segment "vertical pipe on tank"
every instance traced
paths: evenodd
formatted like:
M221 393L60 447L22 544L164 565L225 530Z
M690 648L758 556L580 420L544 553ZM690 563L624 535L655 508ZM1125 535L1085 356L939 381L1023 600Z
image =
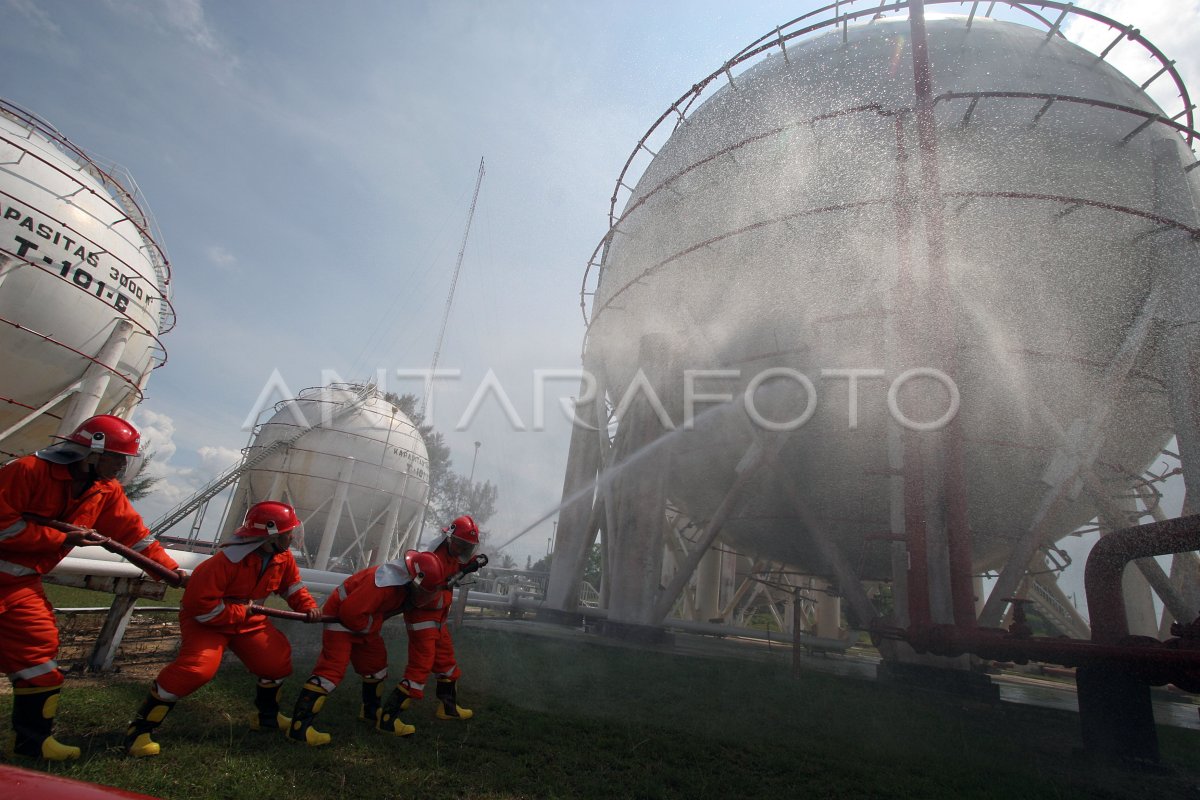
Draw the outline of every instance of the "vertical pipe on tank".
M124 319L117 320L112 331L85 372L79 390L72 399L62 418L58 431L59 435L69 435L84 421L96 413L101 399L108 387L112 375L123 354L133 330L132 322Z
M325 526L314 565L315 569L324 570L328 568L328 564L338 526L347 497L352 473L355 464L354 459L348 457L339 472L338 483L330 508L327 514Z
M947 273L945 267L944 226L937 156L937 135L934 118L932 84L923 0L911 0L909 7L913 53L914 83L918 140L921 153L922 201L928 245L929 283L933 305L935 333L939 340L938 353L948 374L954 379L957 370L952 341L953 321ZM945 504L945 526L949 559L951 598L955 623L960 626L974 626L976 622L971 576L970 538L964 474L964 458L961 426L956 418L949 423L942 433L942 473Z
M902 608L903 618L907 625L922 625L930 623L930 613L926 536L924 461L922 442L917 432L906 429L899 435L899 443L894 454L895 466L902 470L903 482L902 500L905 546L902 580L897 582L897 588L903 590L897 601L905 601ZM896 298L896 323L901 350L899 356L901 365L911 367L916 357L916 322L919 316L911 258L911 239L913 200L908 182L907 169L909 159L906 141L905 117L902 112L895 118L896 150L896 198L894 203L897 225L898 268ZM892 429L899 423L891 422Z

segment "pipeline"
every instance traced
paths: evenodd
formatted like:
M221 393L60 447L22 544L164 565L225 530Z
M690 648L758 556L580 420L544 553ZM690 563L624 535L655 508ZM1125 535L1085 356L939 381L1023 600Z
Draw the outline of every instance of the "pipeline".
M950 625L916 625L906 628L874 625L870 631L875 644L888 639L908 642L917 652L952 657L970 653L985 659L1023 663L1038 661L1072 667L1113 667L1153 687L1170 683L1191 693L1200 693L1200 618L1190 623L1177 622L1171 629L1174 638L1163 641L1129 634L1120 579L1127 564L1134 559L1200 549L1200 514L1125 529L1106 535L1094 546L1085 566L1085 589L1091 616L1092 640L1033 636L1024 616L1023 601L1015 598L1014 620L1010 628L972 628Z

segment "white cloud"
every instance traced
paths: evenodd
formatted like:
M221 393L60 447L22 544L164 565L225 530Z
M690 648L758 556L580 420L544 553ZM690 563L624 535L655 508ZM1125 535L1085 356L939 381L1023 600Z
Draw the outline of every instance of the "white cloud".
M155 456L147 470L151 475L161 478L149 496L136 504L149 525L173 507L189 498L206 484L229 468L241 458L240 450L220 446L202 446L193 452L180 452L174 440L176 425L170 416L152 411L142 406L135 411L133 421L142 434L143 450ZM176 464L176 460L195 461L194 465Z
M205 252L209 260L216 266L222 269L229 270L236 267L238 260L235 255L223 246L214 244L207 247Z
M202 446L198 451L204 471L223 472L241 460L242 455L240 451L225 447Z
M169 25L184 35L187 39L203 49L225 58L224 48L207 22L201 0L172 0L161 5Z
M1088 9L1122 24L1132 25L1170 60L1176 60L1175 67L1193 92L1200 88L1200 61L1194 56L1200 44L1200 33L1193 21L1200 16L1200 0L1177 0L1153 3L1142 0L1096 0L1087 4ZM1141 45L1126 39L1111 50L1105 59L1139 85L1154 76L1161 66ZM1076 17L1064 30L1068 38L1093 52L1099 53L1109 46L1116 36L1114 31L1101 24ZM1177 89L1168 76L1164 75L1154 80L1146 91L1171 116L1182 109Z
M169 416L154 412L142 406L135 411L134 422L141 434L142 440L142 449L147 453L153 453L155 457L154 465L160 468L165 463L176 453L176 447L173 441L175 430L174 422Z
M227 46L207 18L202 0L169 0L165 2L148 2L144 0L107 0L109 8L164 37L180 37L209 60L215 77L227 80L239 66L240 60Z

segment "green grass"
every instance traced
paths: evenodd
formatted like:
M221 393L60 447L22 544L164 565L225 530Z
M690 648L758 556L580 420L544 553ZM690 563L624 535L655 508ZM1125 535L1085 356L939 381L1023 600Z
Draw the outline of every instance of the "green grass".
M957 698L893 690L879 684L812 672L793 679L787 663L699 658L469 627L459 632L460 702L477 713L467 723L434 720L432 699L423 700L403 716L419 730L405 739L381 735L356 719L359 681L352 676L329 700L317 726L335 737L331 746L310 749L276 734L251 734L244 725L252 710L253 680L237 662L228 663L215 681L180 703L156 735L165 750L157 759L133 760L121 755L121 729L143 697L149 681L68 682L60 710L59 738L85 747L80 763L50 766L53 772L163 797L253 799L443 797L496 798L722 798L795 796L809 798L1100 798L1200 796L1200 732L1161 727L1160 744L1168 774L1133 773L1086 761L1076 754L1080 738L1076 714L1005 704L993 706ZM403 669L404 636L395 635L389 689ZM302 678L314 659L308 652L295 657L297 678ZM300 681L288 681L285 702L294 700ZM10 697L0 698L0 713L8 714Z
M110 593L48 583L44 582L43 587L52 604L57 608L90 608L111 606L114 596ZM178 607L182 596L182 589L168 587L162 600L139 598L136 606L157 606Z

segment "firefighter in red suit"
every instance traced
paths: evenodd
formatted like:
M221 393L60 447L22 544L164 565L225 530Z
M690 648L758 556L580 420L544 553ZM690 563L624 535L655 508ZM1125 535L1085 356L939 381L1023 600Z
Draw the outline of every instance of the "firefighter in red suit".
M53 736L53 724L63 679L56 662L59 640L53 610L42 589L41 576L54 568L92 529L131 547L167 567L178 570L178 565L152 537L139 514L133 509L119 481L128 457L138 456L141 435L131 423L109 414L86 419L65 441L11 462L0 469L0 668L9 676L14 688L12 722L15 733L13 754L52 760L78 759L81 750L61 744ZM63 521L81 529L66 533L40 523L35 519Z
M407 664L403 677L382 710L381 724L411 706L412 702L423 697L426 682L432 672L436 680L437 718L447 720L464 720L474 716L472 711L457 705L456 684L461 672L456 662L453 643L447 620L453 597L452 588L447 587L431 595L419 596L414 593L411 604L404 613L409 643ZM475 571L487 563L486 557L474 554L479 542L480 530L471 516L457 517L443 532L447 535L432 552L442 562L449 584L460 575Z
M249 726L255 730L286 730L291 721L278 712L282 682L292 672L290 643L262 614L250 614L248 604L262 604L271 592L283 596L292 609L306 614L309 622L320 620L319 608L302 581L289 545L300 524L293 507L278 501L264 501L253 506L231 540L194 570L182 599L180 614L181 640L179 656L159 673L145 701L126 731L125 748L130 755L138 757L158 755L161 747L149 737L179 699L192 693L214 678L227 646L258 679L255 703L257 711Z
M362 678L362 702L359 719L373 723L381 730L400 736L411 735L416 729L391 716L386 725L381 721L381 701L383 682L387 676L388 653L380 632L384 621L410 607L414 598L441 593L445 573L440 559L432 553L408 550L403 558L361 570L348 578L327 599L322 610L323 617L337 617L337 622L325 622L321 652L313 673L304 686L294 709L288 737L315 747L328 744L332 736L314 729L314 721L329 694L340 684L349 664Z

